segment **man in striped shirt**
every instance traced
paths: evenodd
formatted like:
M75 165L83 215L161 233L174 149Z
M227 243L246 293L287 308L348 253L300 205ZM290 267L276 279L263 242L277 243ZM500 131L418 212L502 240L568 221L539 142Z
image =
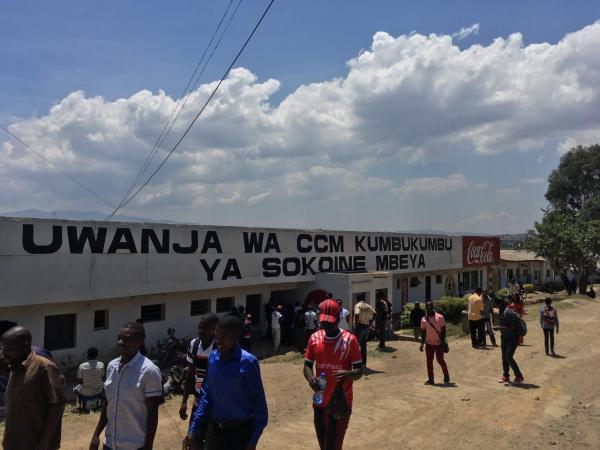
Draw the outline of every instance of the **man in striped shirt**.
M103 386L105 370L104 363L97 360L98 352L97 347L90 347L87 351L87 361L79 365L77 372L77 378L81 383L74 389L78 397L80 408L82 412L87 412L87 401L95 399L99 397L103 390Z

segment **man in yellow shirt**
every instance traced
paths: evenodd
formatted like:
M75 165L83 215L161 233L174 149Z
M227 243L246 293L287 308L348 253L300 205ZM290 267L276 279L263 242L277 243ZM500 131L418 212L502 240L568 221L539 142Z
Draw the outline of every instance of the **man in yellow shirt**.
M485 324L482 317L482 313L484 309L484 305L481 297L482 293L482 288L477 288L473 294L468 299L468 315L472 345L473 348L484 347L484 342Z
M354 334L357 338L359 342L361 350L363 368L366 368L367 358L367 343L370 330L370 324L375 313L375 311L370 304L366 303L364 299L362 299L355 305L354 312Z

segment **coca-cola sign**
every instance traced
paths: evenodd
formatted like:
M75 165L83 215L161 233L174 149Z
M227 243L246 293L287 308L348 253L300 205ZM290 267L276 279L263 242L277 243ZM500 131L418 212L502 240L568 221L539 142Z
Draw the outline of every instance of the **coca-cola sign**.
M467 267L489 265L496 265L500 263L500 242L499 238L493 237L463 237L463 267Z

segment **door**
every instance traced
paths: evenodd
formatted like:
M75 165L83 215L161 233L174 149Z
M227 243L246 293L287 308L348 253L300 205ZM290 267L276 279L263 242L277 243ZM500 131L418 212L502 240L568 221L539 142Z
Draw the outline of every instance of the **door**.
M431 301L431 276L426 276L425 279L425 295L426 301Z
M252 315L252 322L254 326L260 328L261 321L263 314L261 314L261 310L262 296L261 294L246 295L246 313Z

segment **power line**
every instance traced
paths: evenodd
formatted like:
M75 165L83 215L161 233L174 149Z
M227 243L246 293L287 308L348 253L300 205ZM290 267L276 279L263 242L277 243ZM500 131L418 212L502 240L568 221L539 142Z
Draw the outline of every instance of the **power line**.
M98 194L81 182L61 168L49 160L39 152L34 149L26 143L20 138L12 132L6 127L0 123L0 127L7 133L20 143L28 150L43 160L48 164L65 176L73 182L104 203L112 208L116 208L112 203L106 200Z
M160 170L179 146L212 99L227 76L247 46L254 35L273 4L275 0L270 0L270 1L250 34L244 43L212 92L200 110L196 115L182 135L159 165L139 188L124 202L117 207L107 218L108 219L112 218L118 211L136 197L139 192L145 187Z
M199 69L221 26L229 11L234 0L230 0L227 7L204 50L202 55L178 100L162 130L140 168L125 194L123 196L119 204L121 206L151 163L170 131L185 106L190 95L197 85L207 65L219 44L220 38L214 49L199 75L198 79L193 88L188 91L188 89L194 80ZM231 20L237 11L242 0L239 0L238 4L226 28L228 27ZM178 109L180 110L173 120L173 117ZM185 101L181 107L179 108L182 102L185 96ZM222 39L224 33L220 34Z

